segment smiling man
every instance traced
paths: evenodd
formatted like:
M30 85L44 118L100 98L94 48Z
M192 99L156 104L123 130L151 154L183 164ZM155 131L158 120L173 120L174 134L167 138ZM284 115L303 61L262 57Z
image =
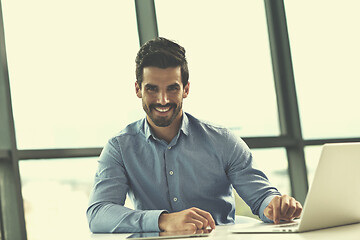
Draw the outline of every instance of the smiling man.
M136 58L136 78L135 89L137 97L141 98L146 118L130 124L118 134L108 141L101 154L87 213L90 228L92 232L140 232L163 231L196 230L209 228L214 229L216 225L234 223L235 211L235 204L232 192L234 188L250 207L253 213L257 215L265 222L273 222L277 223L281 220L289 221L301 215L302 205L293 198L279 193L270 183L264 173L252 166L252 154L244 142L225 128L216 126L202 121L183 111L182 106L183 100L188 96L190 87L189 74L184 48L176 43L163 38L158 38L148 42L141 47ZM127 194L133 202L135 209L123 207Z

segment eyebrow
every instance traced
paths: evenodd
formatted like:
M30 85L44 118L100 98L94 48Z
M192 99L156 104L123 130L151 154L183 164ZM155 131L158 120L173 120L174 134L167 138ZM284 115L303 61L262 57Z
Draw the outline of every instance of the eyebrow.
M169 84L168 88L171 87L179 87L181 86L177 83L175 83L170 85Z
M157 85L153 85L153 84L148 83L144 86L146 87L144 88L155 87L157 88L158 86ZM172 87L180 87L180 84L176 83L175 83L173 84L172 84L168 86L167 87L167 88Z
M153 87L157 87L157 85L149 84L149 83L145 85L145 88Z

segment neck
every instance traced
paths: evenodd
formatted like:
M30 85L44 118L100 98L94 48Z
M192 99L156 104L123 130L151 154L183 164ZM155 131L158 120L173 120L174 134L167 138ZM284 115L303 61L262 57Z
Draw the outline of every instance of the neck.
M165 127L159 127L155 125L149 117L147 117L147 120L153 132L157 138L165 140L169 144L172 140L177 134L180 128L182 117L182 110L179 114L169 126Z

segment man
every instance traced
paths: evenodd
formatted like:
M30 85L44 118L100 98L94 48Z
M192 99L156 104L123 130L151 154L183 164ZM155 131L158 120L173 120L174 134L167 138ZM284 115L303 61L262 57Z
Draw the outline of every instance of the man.
M136 95L141 99L146 118L130 124L106 144L99 159L99 165L87 213L90 228L92 232L139 232L193 230L210 228L214 229L217 224L234 223L235 207L232 191L233 187L250 207L253 213L257 215L265 222L273 222L277 223L281 220L289 221L300 216L303 207L295 199L286 195L281 196L277 189L271 186L264 173L252 167L252 154L244 142L225 128L215 126L199 120L182 110L182 103L189 93L190 83L188 82L189 74L184 48L175 43L164 38L158 38L148 42L141 47L136 58L136 74L137 80L135 84ZM127 193L133 202L136 210L123 207Z

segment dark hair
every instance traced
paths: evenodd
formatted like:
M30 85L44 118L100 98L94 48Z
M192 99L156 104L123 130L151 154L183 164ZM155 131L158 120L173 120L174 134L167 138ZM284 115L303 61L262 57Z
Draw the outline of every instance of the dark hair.
M147 42L142 46L138 52L135 60L136 64L136 78L140 88L143 80L143 69L150 66L164 69L170 67L174 67L181 66L181 75L183 86L185 86L188 82L189 74L187 62L185 55L185 49L178 44L174 42L162 37L157 38Z

